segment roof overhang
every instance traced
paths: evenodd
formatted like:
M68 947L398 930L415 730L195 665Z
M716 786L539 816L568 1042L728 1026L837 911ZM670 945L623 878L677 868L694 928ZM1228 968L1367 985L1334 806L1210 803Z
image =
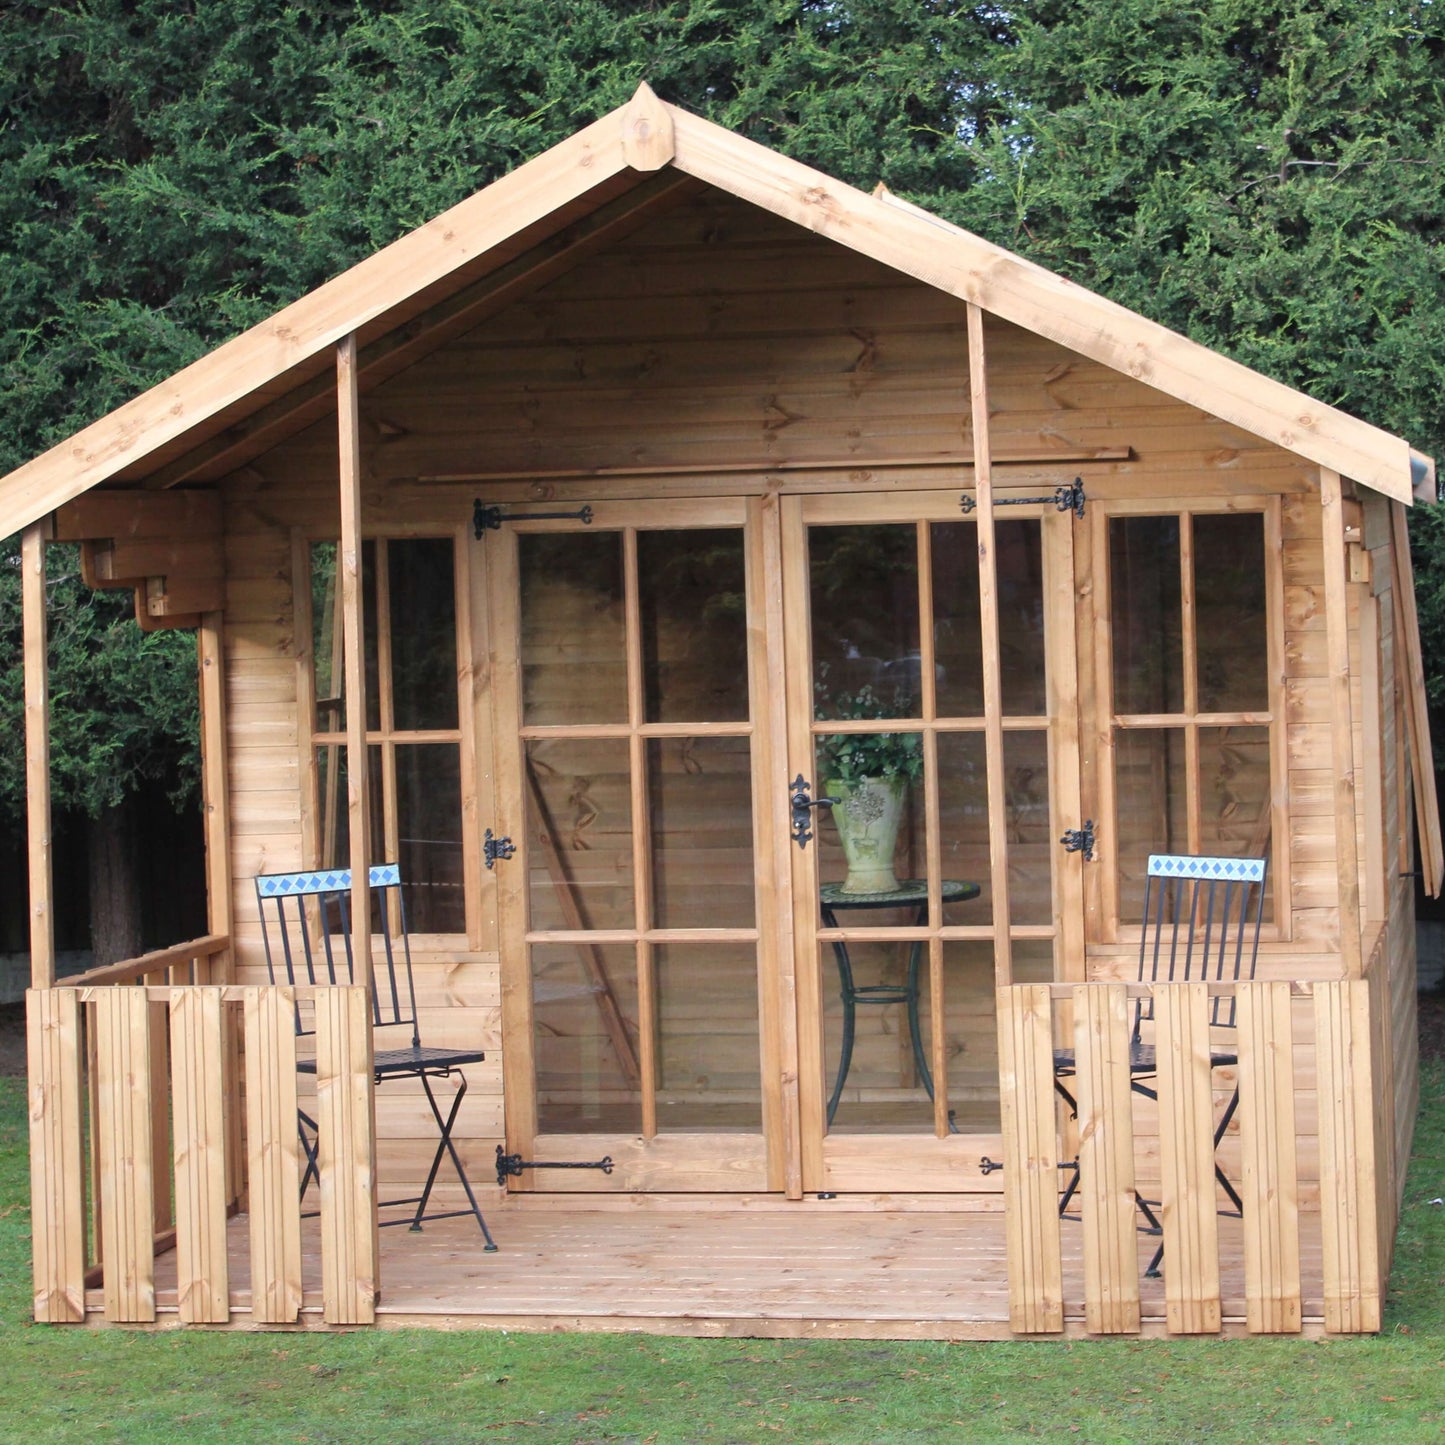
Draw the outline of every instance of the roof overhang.
M625 225L629 194L643 187L639 204L668 190L664 168L739 197L1104 365L1405 504L1434 495L1434 464L1404 441L1279 383L883 191L871 196L658 99L645 85L629 102L1 479L0 535L9 534L103 482L142 479L228 430L240 432L281 399L311 387L314 414L327 410L335 345L354 332L363 345L398 336L477 286L611 208ZM451 308L452 324L476 325L475 312Z

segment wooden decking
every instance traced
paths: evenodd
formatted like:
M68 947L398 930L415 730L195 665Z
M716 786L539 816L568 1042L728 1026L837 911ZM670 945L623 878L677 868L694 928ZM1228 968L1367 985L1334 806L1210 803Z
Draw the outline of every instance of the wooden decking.
M382 1283L376 1325L400 1327L631 1331L701 1336L938 1339L1010 1339L1003 1213L937 1197L897 1201L894 1209L866 1199L793 1204L766 1199L733 1202L686 1198L581 1202L575 1196L506 1201L487 1210L500 1250L486 1255L474 1224L464 1218L431 1223L419 1236L402 1227L382 1230ZM1220 1219L1221 1270L1226 1333L1242 1332L1244 1275L1240 1223ZM242 1214L229 1225L233 1328L251 1328L247 1220ZM1076 1223L1064 1224L1065 1333L1083 1335L1082 1231ZM1319 1333L1322 1310L1318 1215L1303 1218L1305 1334ZM297 1327L322 1329L319 1227L310 1219L303 1226L305 1304ZM158 1327L176 1323L175 1255L156 1259ZM1144 1334L1164 1333L1164 1282L1141 1279ZM1157 1241L1139 1236L1141 1275ZM90 1319L100 1319L100 1291L89 1291Z

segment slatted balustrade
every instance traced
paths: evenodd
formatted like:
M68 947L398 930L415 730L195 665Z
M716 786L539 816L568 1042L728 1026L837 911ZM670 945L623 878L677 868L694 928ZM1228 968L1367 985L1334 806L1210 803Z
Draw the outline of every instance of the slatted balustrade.
M296 1125L295 1006L298 996L317 1000L318 1096L322 1113L320 1168L323 1315L328 1324L371 1324L378 1291L374 1151L365 988L246 987L224 984L128 985L155 972L154 960L134 960L130 977L31 991L28 998L35 1319L55 1324L84 1320L88 1286L101 1285L101 1312L108 1323L151 1323L157 1318L155 1257L175 1247L176 1309L182 1324L228 1324L245 1298L229 1274L226 1221L244 1201L249 1212L250 1318L253 1323L295 1323L303 1304L299 1139ZM245 1110L247 1156L234 1150ZM226 1085L231 1068L238 1068L242 1090Z
M1214 1178L1213 1122L1222 1103L1221 1078L1211 1073L1208 1016L1211 994L1233 993L1238 1006L1238 1162L1231 1171L1243 1201L1244 1325L1250 1333L1297 1333L1302 1327L1300 1137L1297 1131L1296 1039L1313 1039L1317 1064L1318 1216L1322 1247L1324 1326L1329 1333L1379 1330L1385 1260L1378 1211L1389 1209L1377 1166L1380 1142L1372 1079L1371 977L1310 983L1014 985L997 990L1004 1093L1005 1206L1011 1328L1017 1333L1058 1334L1080 1312L1090 1333L1137 1333L1140 1329L1140 1224L1135 1189L1152 1201L1163 1226L1164 1319L1170 1334L1215 1333L1221 1328L1221 1194ZM1130 1089L1128 1033L1131 1000L1151 992L1155 1003L1159 1098L1155 1112ZM1078 1061L1078 1124L1067 1120L1053 1087L1048 1049L1070 1017ZM1082 1229L1083 1301L1066 1298L1060 1230ZM1077 1138L1079 1208L1061 1220L1058 1207ZM1157 1135L1138 1128L1145 1114L1157 1118Z

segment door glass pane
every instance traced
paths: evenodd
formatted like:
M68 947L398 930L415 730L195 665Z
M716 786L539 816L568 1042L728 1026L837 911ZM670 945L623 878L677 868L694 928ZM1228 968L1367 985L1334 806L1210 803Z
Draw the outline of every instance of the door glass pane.
M391 539L387 544L389 574L394 725L398 730L449 729L458 727L458 671L453 540L449 538Z
M743 534L739 528L638 533L637 537L638 575L646 720L654 722L703 721L739 721L748 719L748 677Z
M524 534L518 539L521 586L521 663L524 721L530 725L626 722L627 698L622 534L604 532L584 534Z
M1269 709L1266 594L1263 520L1260 514L1196 515L1193 520L1196 605L1196 637L1199 709L1203 712L1263 711Z
M1111 620L1113 653L1113 706L1116 714L1179 713L1183 707L1183 669L1180 567L1180 532L1178 516L1111 518L1109 523Z
M313 683L316 706L315 731L339 732L344 729L344 685L339 583L337 575L337 542L314 542L310 548L310 567Z
M659 1131L719 1130L756 1132L762 1127L757 967L753 944L670 944L657 947L655 959L658 1036L657 1118Z
M944 902L943 921L946 926L986 925L992 921L985 738L981 731L939 733L937 739L939 770L940 827L944 879L970 883L980 891L974 897Z
M1128 729L1115 730L1115 778L1117 809L1120 922L1126 925L1138 923L1142 917L1146 865L1149 853L1188 852L1185 752L1185 737L1183 729Z
M654 926L667 928L750 927L754 922L755 871L749 738L744 737L652 739L647 743L653 867Z
M919 633L916 529L909 525L815 527L808 532L814 678L818 717L917 716L919 680Z
M347 748L343 745L321 745L316 748L318 767L318 818L319 868L347 868L350 864L349 812L347 789ZM382 749L378 744L368 747L368 816L374 861L380 861L384 845L382 793Z
M531 951L538 1122L541 1132L638 1133L641 1127L640 1090L637 1069L637 998L635 954L631 945L535 945Z
M944 1018L949 1107L953 1125L960 1133L995 1132L1000 1128L994 949L991 941L948 941L943 944ZM925 982L922 1010L925 1021L931 1017L931 999Z
M918 733L850 733L823 736L817 740L815 772L820 796L835 798L833 807L815 809L814 829L818 836L819 879L824 885L835 885L840 894L875 900L872 904L859 903L855 906L868 909L868 916L853 922L885 927L896 921L875 911L898 889L926 892L926 870L922 738Z
M399 852L408 925L411 931L425 933L464 933L466 928L462 837L462 807L459 748L456 744L396 745L396 757Z
M532 930L635 927L629 758L627 741L556 739L529 743L526 753L530 923Z
M1042 570L1042 533L1038 520L995 521L995 542L999 617L1002 711L1011 716L1043 716L1047 711Z
M838 1103L829 1129L838 1132L933 1132L933 1109L927 1086L927 1059L923 1015L909 1008L910 995L922 1001L922 981L927 975L928 943L854 941L823 946L821 957L825 1061L824 1098L830 1101L838 1090ZM847 1022L850 1011L853 1019L852 1042L849 1048ZM917 1051L910 1021L917 1021Z
M1042 731L1006 732L1004 739L1005 814L1007 827L1010 918L1014 924L1049 924L1053 921L1052 871L1057 843L1050 829L1048 753L1048 733Z
M1201 850L1206 854L1225 856L1269 857L1271 839L1272 805L1268 727L1199 728L1201 805ZM1272 895L1267 888L1264 918L1272 920Z

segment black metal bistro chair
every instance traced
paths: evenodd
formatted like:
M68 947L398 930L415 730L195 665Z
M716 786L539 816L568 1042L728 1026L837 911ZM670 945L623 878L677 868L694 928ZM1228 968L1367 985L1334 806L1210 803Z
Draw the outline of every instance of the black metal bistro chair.
M1267 861L1263 858L1225 858L1189 855L1149 855L1138 968L1139 982L1240 982L1254 977L1263 914ZM1130 1039L1130 1087L1142 1096L1157 1100L1157 1049L1144 1027L1154 1019L1153 997L1137 999ZM1238 1066L1237 1045L1219 1039L1217 1031L1237 1028L1237 1002L1233 992L1210 996L1211 1069ZM1076 1117L1076 1100L1068 1082L1077 1074L1076 1050L1067 1046L1054 1051L1054 1086ZM1239 1105L1238 1079L1213 1133L1216 1151ZM1241 1197L1216 1159L1213 1170L1235 1213L1242 1214ZM1064 1215L1080 1183L1078 1158L1062 1166L1073 1171L1059 1203ZM1136 1202L1151 1234L1163 1233L1153 1206L1136 1193ZM1160 1245L1146 1273L1156 1277L1164 1249Z
M410 1031L407 1043L374 1049L374 1076L377 1087L392 1079L419 1079L439 1130L439 1140L422 1193L413 1198L382 1201L378 1207L416 1206L409 1216L381 1221L383 1225L408 1223L419 1231L424 1221L473 1215L482 1231L488 1252L496 1249L451 1135L468 1085L461 1067L484 1060L484 1051L426 1047L421 1044L399 865L383 864L369 868L374 930L380 933L383 957L373 961L373 1026L378 1030ZM254 879L271 983L323 985L356 982L350 935L351 872L346 868L258 876ZM469 1209L427 1213L427 1209L444 1155L449 1155L467 1198ZM317 1122L299 1110L298 1129L306 1161L301 1186L301 1197L318 1174ZM449 1111L444 1116L431 1084L455 1073L460 1082ZM295 1027L299 1038L315 1035L312 1027L298 1002ZM315 1074L315 1057L298 1060L298 1072Z

